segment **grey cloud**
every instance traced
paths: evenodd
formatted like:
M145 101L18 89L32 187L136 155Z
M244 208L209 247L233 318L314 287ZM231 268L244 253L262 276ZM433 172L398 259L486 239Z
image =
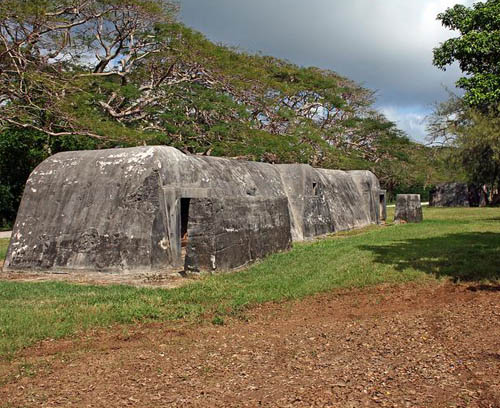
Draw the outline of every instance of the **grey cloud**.
M378 106L405 107L418 106L420 110L429 108L433 102L446 99L447 94L443 87L452 88L460 73L455 66L444 73L432 66L432 48L454 34L442 28L435 18L438 13L455 4L456 0L253 0L181 0L181 19L188 25L204 33L211 40L239 47L244 50L277 56L298 64L308 66L313 65L334 70L378 92ZM473 3L468 0L465 4Z

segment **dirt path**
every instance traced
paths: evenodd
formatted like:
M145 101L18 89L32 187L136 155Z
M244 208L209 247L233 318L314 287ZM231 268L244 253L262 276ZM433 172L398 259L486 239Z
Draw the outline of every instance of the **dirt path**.
M426 286L380 287L367 290L328 294L293 303L265 305L250 312L245 319L234 320L223 326L206 325L174 328L166 323L125 328L121 327L89 333L78 339L43 343L26 351L14 361L0 363L0 407L53 407L60 406L91 407L351 407L373 406L388 407L500 407L500 288L496 286L433 284Z

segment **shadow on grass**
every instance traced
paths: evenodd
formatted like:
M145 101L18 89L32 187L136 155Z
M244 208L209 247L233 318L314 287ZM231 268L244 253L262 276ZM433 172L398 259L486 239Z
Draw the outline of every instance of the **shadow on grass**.
M384 246L375 245L362 247L362 249L372 251L375 255L375 262L390 265L401 271L411 268L439 277L449 277L456 281L466 281L470 282L488 280L497 282L500 278L500 233L485 232L481 233L468 233L450 234L437 237L417 239L411 239Z

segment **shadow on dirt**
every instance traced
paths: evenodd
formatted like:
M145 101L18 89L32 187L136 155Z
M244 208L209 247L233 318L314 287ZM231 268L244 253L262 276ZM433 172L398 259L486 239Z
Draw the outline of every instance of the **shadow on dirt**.
M384 246L363 246L362 249L375 253L375 262L394 266L398 270L404 270L408 268L413 268L438 277L449 277L456 281L480 281L484 280L495 281L500 279L500 233L484 232L486 233L470 233L450 234L437 237L407 240ZM496 291L497 285L490 286L485 284L483 289L479 285L475 290L487 290Z
M476 292L480 291L489 292L500 292L500 285L474 285L476 286L471 286L467 288L469 291Z

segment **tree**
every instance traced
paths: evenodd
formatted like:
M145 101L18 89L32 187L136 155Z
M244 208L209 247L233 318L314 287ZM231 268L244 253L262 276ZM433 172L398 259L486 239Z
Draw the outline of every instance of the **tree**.
M489 188L491 200L494 191L500 184L500 115L485 114L475 111L467 111L465 118L466 125L457 129L457 144L459 156L464 167L470 176L470 181L476 184L486 184Z
M434 49L434 65L444 70L449 65L457 61L462 71L466 76L458 79L457 86L465 90L464 100L467 105L485 112L500 105L500 0L489 0L476 3L470 8L460 4L448 9L437 17L445 27L460 33L458 37L449 39Z
M430 141L447 147L453 161L467 172L468 180L472 183L488 186L491 198L500 183L500 135L500 0L489 0L475 4L469 8L458 4L437 16L445 27L459 31L460 36L447 40L434 50L434 65L442 69L456 61L466 76L459 79L456 85L466 91L462 98L452 94L449 100L437 105L430 119L428 127Z
M258 160L283 161L276 153L264 152L254 156L256 140L267 139L268 146L285 145L295 152L285 160L309 162L314 165L339 165L338 155L349 152L375 164L391 155L379 145L393 133L394 126L371 107L374 94L332 71L300 67L275 58L248 54L213 44L201 35L175 22L175 6L168 0L5 0L0 5L0 125L35 129L53 137L81 135L122 145L149 143L170 144L192 153L225 154L233 141L241 147L240 156ZM238 142L243 138L250 149Z
M176 71L173 65L160 65L161 57L147 65L150 56L159 56L165 49L162 33L163 26L173 19L174 7L168 0L3 0L0 4L0 106L1 110L0 125L34 129L55 136L79 134L99 139L105 137L96 122L96 106L119 122L132 121L143 114L159 97L158 89L165 81L178 81L183 74ZM138 81L134 78L141 70L149 72Z
M489 192L489 199L493 199L493 195L500 185L500 115L493 110L486 113L470 108L462 98L452 95L449 100L437 105L428 122L429 139L432 144L442 146L449 160L457 166L463 168L470 183L487 186L487 192Z

